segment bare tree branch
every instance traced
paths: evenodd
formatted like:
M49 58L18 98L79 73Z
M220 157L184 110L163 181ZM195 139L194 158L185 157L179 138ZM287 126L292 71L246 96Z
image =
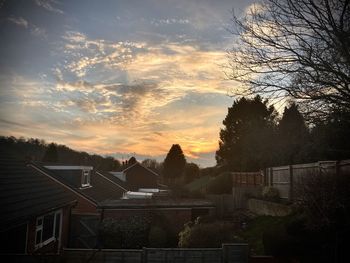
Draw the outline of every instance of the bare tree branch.
M232 91L234 95L268 94L272 95L282 90L286 97L291 97L302 102L306 102L309 109L313 108L314 112L336 106L350 110L350 0L263 0L263 2L251 8L242 19L233 15L234 28L231 32L237 36L232 49L228 53L228 66L227 77L242 84L243 89Z

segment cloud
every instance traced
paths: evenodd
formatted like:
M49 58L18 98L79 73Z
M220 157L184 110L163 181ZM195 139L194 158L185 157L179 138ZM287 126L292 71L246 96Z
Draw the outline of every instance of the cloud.
M39 27L34 25L31 25L31 34L35 36L43 38L47 38L47 34L45 29Z
M166 19L155 19L151 20L151 24L156 25L154 26L169 25L178 24L183 25L188 24L190 23L189 19L179 18L168 18Z
M16 17L10 16L12 17L7 18L7 20L19 26L26 28L28 28L29 24L27 20L22 17Z
M196 90L200 92L205 92L226 93L225 87L230 82L224 80L225 76L219 65L226 63L226 51L204 50L195 45L174 42L158 44L151 44L143 42L132 42L128 41L120 42L114 42L101 39L90 39L84 34L79 32L67 31L64 37L64 50L67 62L63 69L74 74L79 78L85 78L96 74L97 70L100 74L112 74L126 72L129 83L134 81L157 82L158 86L166 89L187 91L190 90Z
M59 1L53 0L35 0L35 4L38 6L43 8L51 12L53 12L59 14L64 14L64 12L60 9L56 7L53 6L61 3L57 2Z
M17 25L26 29L29 29L31 34L37 37L47 38L46 30L31 23L27 20L22 17L16 17L12 16L8 18L7 19L7 20Z

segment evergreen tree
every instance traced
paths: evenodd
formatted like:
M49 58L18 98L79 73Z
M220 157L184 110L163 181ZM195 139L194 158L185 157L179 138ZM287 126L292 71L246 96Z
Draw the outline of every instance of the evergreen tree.
M42 160L44 162L49 162L54 163L58 161L58 157L57 148L56 144L52 143L48 145L48 147Z
M311 131L311 155L313 159L310 161L329 160L337 160L346 159L350 158L350 142L349 138L350 130L350 110L340 108L336 109L329 113L327 117L314 122L314 126Z
M200 170L198 165L194 163L187 163L185 166L185 183L188 183L194 180L195 179L199 178L200 174Z
M128 165L132 165L136 163L137 161L135 157L133 155L128 161Z
M186 163L186 160L182 150L179 144L173 144L168 153L164 161L164 165L163 170L164 179L168 182L174 182L179 180L183 176Z
M279 153L280 164L292 164L301 163L307 160L307 152L308 130L303 116L300 112L297 105L293 102L289 107L285 107L283 114L278 126L279 148L280 155Z
M276 112L273 106L267 106L268 100L263 100L259 95L251 99L242 98L234 101L232 107L228 108L228 113L223 122L224 127L220 132L219 150L216 153L216 160L219 165L228 165L230 170L239 171L254 171L273 164L274 158L274 142Z

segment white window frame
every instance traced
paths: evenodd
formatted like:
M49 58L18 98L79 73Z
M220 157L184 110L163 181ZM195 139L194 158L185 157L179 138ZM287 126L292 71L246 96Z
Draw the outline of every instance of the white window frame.
M90 181L90 170L83 170L82 173L81 182L81 186L82 188L89 187L91 186ZM86 177L86 181L85 179Z
M37 217L36 222L35 241L35 249L37 249L41 248L46 245L56 240L60 242L61 237L62 221L62 214L63 216L62 210L58 210L50 213L48 213L39 217ZM44 217L49 215L53 215L54 217L53 229L52 233L53 233L51 237L46 240L43 241L42 238L43 233ZM60 223L59 221L60 226L58 230L59 232L57 236L58 236L58 238L54 237L56 236L56 224L59 222L56 222L57 214L60 214ZM41 232L39 239L40 237L39 243L37 239L38 235L37 232ZM39 226L39 220L41 220L41 224Z

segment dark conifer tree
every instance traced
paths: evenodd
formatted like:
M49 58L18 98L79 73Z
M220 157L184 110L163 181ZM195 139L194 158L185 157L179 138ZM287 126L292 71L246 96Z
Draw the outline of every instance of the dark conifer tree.
M300 112L297 105L293 102L289 107L285 107L283 114L278 126L278 133L279 143L278 147L279 155L279 164L292 164L301 163L307 160L307 155L308 129L305 123L304 117Z
M182 150L179 144L173 144L168 153L164 161L163 175L165 180L168 182L172 182L177 181L183 176L186 163L186 160Z
M136 163L137 161L135 157L133 155L128 161L128 165L132 165Z
M263 100L259 95L251 99L242 98L234 101L232 107L228 108L228 113L223 122L224 127L220 132L219 150L216 153L216 160L219 165L227 165L230 170L237 171L255 171L270 165L274 164L274 146L275 124L276 112L273 106L268 106L268 100Z

